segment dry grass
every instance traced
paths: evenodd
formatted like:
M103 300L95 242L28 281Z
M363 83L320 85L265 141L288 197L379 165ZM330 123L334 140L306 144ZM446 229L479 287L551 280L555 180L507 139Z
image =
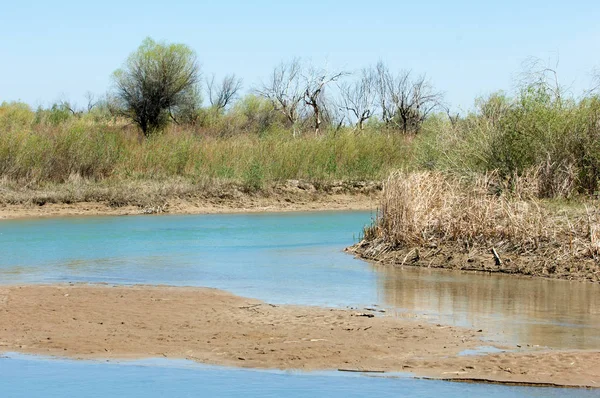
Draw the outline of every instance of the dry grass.
M591 273L591 280L597 280L599 275L600 213L594 204L572 208L558 205L559 210L538 199L539 173L534 170L524 176L501 182L494 173L469 178L434 172L394 172L384 185L381 213L374 225L365 229L365 245L369 245L366 257L381 258L383 254L395 252L396 262L417 262L421 265L436 258L434 266L469 269L480 262L480 269L533 274L551 274L570 271Z

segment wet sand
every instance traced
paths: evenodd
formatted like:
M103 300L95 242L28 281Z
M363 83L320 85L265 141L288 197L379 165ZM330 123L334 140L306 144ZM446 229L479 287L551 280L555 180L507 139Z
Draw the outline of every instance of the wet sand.
M470 356L458 356L461 351L490 344L482 341L485 331L423 323L415 320L392 317L376 308L356 310L293 306L276 306L256 300L239 297L216 289L154 286L116 287L105 285L30 285L0 287L0 350L78 358L120 359L150 357L185 358L204 363L253 368L300 369L304 370L333 369L394 372L410 372L417 376L447 379L594 387L600 386L600 351L531 351Z

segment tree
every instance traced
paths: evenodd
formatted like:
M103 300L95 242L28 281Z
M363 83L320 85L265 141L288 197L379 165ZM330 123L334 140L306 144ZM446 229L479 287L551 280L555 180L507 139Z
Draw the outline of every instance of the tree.
M131 54L121 69L114 72L113 77L116 88L115 96L118 101L118 111L120 115L129 118L140 127L145 136L149 136L154 132L163 128L169 119L176 120L176 115L183 109L187 108L190 102L196 101L195 96L199 79L199 70L195 54L188 46L181 44L158 43L147 37L136 51Z
M216 84L214 74L210 80L208 78L206 84L210 103L213 108L218 112L225 109L237 96L242 87L242 79L238 78L233 74L224 77L219 85Z
M369 69L363 69L359 79L351 83L345 83L340 85L340 89L341 101L340 108L348 113L352 119L356 119L356 127L361 131L365 122L374 115L377 93L375 84L376 80L373 70Z
M400 129L404 133L417 133L421 125L430 113L438 107L444 95L435 91L425 76L413 77L411 71L402 71L395 77L383 63L379 62L376 67L377 87L382 113L382 118L386 125Z
M322 117L325 111L325 102L324 91L327 85L337 80L345 74L344 72L333 73L329 73L325 70L317 69L311 67L308 71L305 77L304 103L310 108L313 114L315 134L319 133L320 128L322 121Z
M97 106L99 101L96 97L91 91L87 91L85 95L85 98L87 102L87 113L90 113L93 109L93 108Z
M301 87L300 80L302 67L299 59L294 59L288 64L282 63L274 69L270 80L261 87L257 92L261 96L270 100L276 110L284 115L294 130L295 135L295 126L299 119L299 111L300 105L304 97L304 92Z
M588 93L593 95L598 93L600 90L600 68L595 68L592 72L592 87L588 92Z

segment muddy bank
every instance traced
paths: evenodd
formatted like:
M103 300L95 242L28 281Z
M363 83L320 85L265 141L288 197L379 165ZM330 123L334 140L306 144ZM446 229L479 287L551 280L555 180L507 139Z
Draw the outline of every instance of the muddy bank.
M198 214L263 212L350 210L374 210L377 206L381 189L381 185L373 182L338 183L320 186L296 180L292 180L257 192L248 192L234 185L206 187L183 185L172 183L159 185L147 184L114 187L88 186L78 190L67 186L60 186L50 190L37 190L17 192L0 189L0 219L8 219L33 217L75 216L158 214Z
M570 261L563 260L559 262L553 257L542 252L522 254L511 252L505 252L500 249L469 248L468 250L458 245L449 244L429 247L395 247L391 246L381 239L370 240L364 240L345 250L360 258L391 266L409 266L479 272L511 274L527 277L539 277L597 283L600 282L600 264L593 259L583 259L574 258Z
M138 286L124 287L78 285L60 286L13 286L0 288L0 350L81 358L128 358L151 357L186 358L205 363L243 367L293 369L333 369L412 372L416 375L438 378L483 379L505 382L553 383L563 385L597 386L600 381L600 352L582 352L534 351L476 356L458 356L461 351L488 344L480 341L485 332L441 325L434 325L388 316L377 309L348 310L292 306L277 306L211 289Z

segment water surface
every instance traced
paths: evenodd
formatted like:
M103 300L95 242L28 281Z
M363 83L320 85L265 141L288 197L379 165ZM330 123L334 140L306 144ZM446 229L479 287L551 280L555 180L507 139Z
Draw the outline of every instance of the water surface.
M245 214L227 215L96 217L41 219L0 221L0 280L4 283L27 283L80 281L91 282L161 284L216 287L241 295L263 299L270 302L320 305L371 304L377 301L376 275L362 263L341 251L353 243L371 216L369 212L326 213Z
M90 282L162 284L217 287L241 295L278 303L339 306L381 306L400 316L418 316L436 322L475 327L484 330L486 336L513 344L546 346L557 348L600 349L600 285L564 281L410 268L396 268L367 264L341 251L356 241L363 226L371 221L372 214L368 212L321 212L308 213L164 216L83 217L0 221L0 283Z
M355 242L363 226L371 221L369 212L338 212L235 215L94 217L0 221L0 283L106 282L113 284L160 284L214 287L276 303L342 306L382 306L391 314L485 329L486 336L506 341L563 348L600 348L599 285L421 269L383 267L357 260L341 250ZM347 397L371 395L381 397L463 397L467 396L520 397L597 396L597 391L529 388L451 383L403 378L396 379L365 377L334 372L320 373L267 372L202 366L185 361L159 361L115 362L52 360L13 354L10 358L0 358L0 397L125 396L145 396L304 397L310 396Z
M598 396L596 391L577 389L556 389L474 384L464 384L404 378L365 377L360 375L335 372L320 372L312 373L257 371L205 366L186 361L156 360L114 363L87 361L49 360L17 355L11 358L0 358L0 389L3 398L38 397L48 398L69 396L78 397L206 397L287 397L291 398L310 397L342 398L371 396L378 397L488 397L508 398L515 397L561 397L567 395L571 397L586 397Z

